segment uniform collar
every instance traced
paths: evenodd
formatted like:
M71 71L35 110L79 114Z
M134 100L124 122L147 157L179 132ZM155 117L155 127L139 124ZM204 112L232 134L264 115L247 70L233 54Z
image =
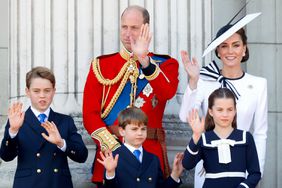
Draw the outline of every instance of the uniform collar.
M128 51L123 45L122 47L119 53L120 53L121 57L124 59L128 61L128 60L132 58L132 55L133 57L133 59L134 61L138 61L136 60L138 59L136 55L135 55L133 56L133 54L133 53Z

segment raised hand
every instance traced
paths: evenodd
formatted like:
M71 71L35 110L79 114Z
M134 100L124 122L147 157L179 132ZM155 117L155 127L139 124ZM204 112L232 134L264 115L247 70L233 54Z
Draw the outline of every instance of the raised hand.
M16 134L22 126L23 124L25 112L21 110L23 105L21 102L15 102L9 107L8 112L8 117L10 125L9 131L13 134Z
M63 147L64 143L63 139L62 139L60 134L57 128L57 127L54 122L45 121L45 122L40 125L47 131L48 135L48 136L44 133L42 133L42 135L44 138L45 139L49 142L54 144L61 148Z
M201 135L205 130L204 122L204 118L203 118L200 120L198 112L199 111L195 109L191 109L193 110L189 113L188 119L187 117L187 122L188 122L193 132L193 135L192 136L195 143L197 144L198 141L201 136Z
M116 167L117 167L118 160L119 156L118 154L114 157L113 158L112 151L110 150L106 150L104 155L103 152L100 152L100 155L102 159L101 161L99 158L97 159L99 163L100 163L105 167L107 176L110 177L114 176Z
M175 181L177 181L182 173L184 168L182 165L182 161L184 154L182 153L177 153L174 158L173 166L171 176Z
M181 56L184 68L188 75L189 79L189 85L191 89L196 89L197 87L197 83L199 79L200 72L200 68L198 63L196 59L194 58L193 57L191 62L189 56L189 55L187 51L181 51Z
M150 34L149 24L146 23L141 26L141 30L139 36L134 42L134 40L131 36L130 38L131 42L131 46L133 54L136 55L143 68L147 67L149 64L149 59L147 56L147 55L149 51L149 47L152 36L151 32Z

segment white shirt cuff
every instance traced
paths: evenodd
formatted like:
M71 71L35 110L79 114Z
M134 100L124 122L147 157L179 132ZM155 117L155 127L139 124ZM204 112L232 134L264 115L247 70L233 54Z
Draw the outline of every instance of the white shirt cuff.
M111 180L115 178L115 173L113 176L109 177L107 174L107 172L105 175L107 180Z
M8 133L9 131L9 135L12 139L16 137L18 133L19 132L13 133L11 133L9 128Z
M64 144L63 145L61 148L58 146L57 147L64 152L66 151L66 146L67 148L66 143L64 138L63 140Z
M180 178L176 179L178 180L175 179L171 176L170 176L175 182L180 183Z

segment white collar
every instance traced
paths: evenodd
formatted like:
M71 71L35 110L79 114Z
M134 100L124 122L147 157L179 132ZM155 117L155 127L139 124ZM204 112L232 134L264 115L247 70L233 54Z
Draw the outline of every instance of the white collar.
M40 116L38 115L43 113L38 111L38 110L31 106L31 109L32 111L35 115L36 117ZM47 119L48 119L50 112L50 108L49 106L45 112L42 112L46 115Z
M126 143L124 143L125 147L129 149L131 152L131 153L135 152L133 151L136 150L136 149L140 151L142 155L143 151L143 147L141 146L138 148L136 148Z

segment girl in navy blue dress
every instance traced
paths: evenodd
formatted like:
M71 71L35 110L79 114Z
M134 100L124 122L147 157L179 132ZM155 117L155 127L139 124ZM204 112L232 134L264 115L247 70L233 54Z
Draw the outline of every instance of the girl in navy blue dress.
M237 129L236 118L236 101L234 95L229 89L223 88L219 88L210 95L208 101L208 111L205 120L199 118L198 111L194 109L190 112L188 122L190 124L193 134L189 144L184 154L183 165L187 170L194 168L200 159L204 160L205 180L203 188L216 188L220 187L237 188L255 188L261 178L261 174L259 166L258 157L255 144L252 135L248 132Z

